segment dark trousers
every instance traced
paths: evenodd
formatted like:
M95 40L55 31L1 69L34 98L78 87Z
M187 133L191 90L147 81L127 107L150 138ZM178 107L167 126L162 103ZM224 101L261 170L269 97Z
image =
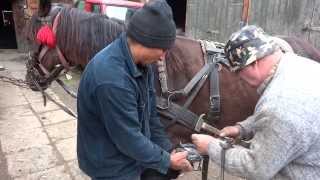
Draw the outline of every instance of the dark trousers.
M168 170L167 174L162 174L157 171L153 169L147 169L142 173L141 178L141 180L167 180L176 179L178 177L179 173L179 171L177 171L170 169Z
M141 176L140 180L167 180L176 179L178 176L179 175L179 171L177 171L169 169L167 174L162 174L157 171L153 169L146 169L141 175ZM108 180L108 178L100 177L92 177L92 180Z

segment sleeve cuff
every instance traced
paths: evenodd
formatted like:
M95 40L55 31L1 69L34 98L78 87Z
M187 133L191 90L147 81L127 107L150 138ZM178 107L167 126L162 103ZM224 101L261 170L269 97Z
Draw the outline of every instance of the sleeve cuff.
M159 167L158 171L163 174L166 174L170 166L170 154L168 152L164 151L162 151L163 155L160 163L160 167Z
M221 152L222 148L220 144L221 141L222 143L222 141L218 139L215 139L211 141L208 146L208 154L211 160L215 163L219 165L220 165L221 159Z
M237 123L237 124L240 128L240 139L246 140L247 141L253 138L254 134L254 132L252 126L253 121L252 123L253 119L254 121L253 117L249 117L247 120L240 122Z
M252 123L252 118L254 117L250 116L250 118L249 116L246 120L236 123L246 130L249 129L251 129Z

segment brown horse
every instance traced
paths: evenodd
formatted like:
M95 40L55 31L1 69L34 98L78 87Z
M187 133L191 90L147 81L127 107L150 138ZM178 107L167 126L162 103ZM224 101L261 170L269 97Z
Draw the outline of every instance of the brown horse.
M102 15L87 13L81 11L73 8L62 8L58 10L52 7L50 12L45 8L40 7L39 12L42 16L34 15L30 23L28 38L34 43L35 35L42 24L42 20L48 18L51 24L56 15L60 12L59 22L57 26L56 39L57 37L57 45L70 65L81 65L83 68L95 54L115 39L125 28L123 23L109 19ZM208 122L219 128L227 126L243 120L251 114L257 101L258 97L255 91L235 75L222 66L219 72L221 104L220 120ZM168 86L171 91L181 89L186 85L205 64L203 51L199 42L194 40L183 37L178 37L174 45L168 52L166 56L168 79ZM25 79L32 84L33 80L39 83L42 88L46 89L54 78L48 79L43 71L40 67L38 58L41 47L35 44L36 49L33 58L28 61L27 66L28 71ZM209 105L209 82L206 82L199 92L195 99L189 107L191 111L199 115L207 112ZM192 130L179 124L174 124L166 129L171 139L175 144L181 141L188 143ZM59 58L55 49L51 49L42 57L41 62L42 66L46 68L48 72L54 71L57 65L61 64ZM300 43L300 39L287 39L290 44L297 42L303 46L301 47L293 46L294 50L298 49L302 49L301 52L306 52L319 62L320 60L319 51L309 52L302 48L307 44ZM182 104L186 101L186 97L181 97L175 100L178 104ZM158 95L161 95L160 90L159 81L156 80L156 87ZM168 120L162 119L164 124L168 124ZM35 86L31 85L31 89L38 90ZM48 7L44 5L41 7Z

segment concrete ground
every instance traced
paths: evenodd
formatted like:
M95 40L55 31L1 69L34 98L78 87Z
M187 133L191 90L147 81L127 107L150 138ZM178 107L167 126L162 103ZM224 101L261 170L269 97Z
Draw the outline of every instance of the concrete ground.
M50 101L47 102L47 106L44 107L41 94L27 89L3 82L0 80L0 180L9 180L13 179L18 180L70 180L86 180L90 179L78 169L76 153L76 119L64 112L56 105ZM25 73L25 65L26 55L17 53L15 50L0 50L0 66L4 66L5 70L0 70L0 75L24 79ZM65 104L76 113L76 101L65 93L57 84L53 84L46 92L59 102ZM178 178L180 180L201 180L200 172L189 172ZM209 180L218 179L220 168L211 163L209 171ZM65 80L66 83L70 85L76 90L80 73L72 73L73 80ZM226 180L236 179L235 180L241 179L227 175Z

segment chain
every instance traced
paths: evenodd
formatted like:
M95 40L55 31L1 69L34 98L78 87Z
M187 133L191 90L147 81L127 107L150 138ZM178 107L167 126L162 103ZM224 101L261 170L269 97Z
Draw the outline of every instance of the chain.
M29 89L29 87L28 83L24 80L11 77L7 77L7 76L0 75L0 81L6 82L20 87Z
M29 85L25 80L14 78L9 77L1 75L0 76L0 81L6 82L23 88L30 89ZM50 95L43 91L42 91L44 102L44 106L46 103L46 98L47 98L57 105L63 110L70 115L76 118L78 117L70 110L64 105L60 103L53 99Z

